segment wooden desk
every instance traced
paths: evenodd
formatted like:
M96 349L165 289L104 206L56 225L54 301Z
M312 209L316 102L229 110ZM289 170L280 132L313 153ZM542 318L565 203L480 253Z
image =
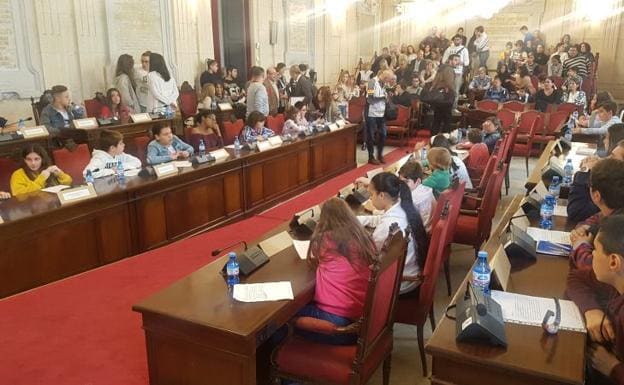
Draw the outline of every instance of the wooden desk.
M10 158L16 162L16 163L21 161L21 152L24 147L31 144L37 144L41 146L48 151L50 147L49 143L50 141L49 137L41 137L37 138L26 139L22 138L13 140L0 142L0 158Z
M133 306L133 310L141 313L145 332L150 381L150 385L169 384L212 384L229 385L267 383L269 363L268 358L269 346L263 344L275 330L286 323L299 309L312 300L314 292L315 272L307 263L299 258L292 246L272 257L270 261L242 282L251 283L291 280L295 300L258 303L241 303L232 299L225 280L220 271L226 261L226 255ZM287 229L287 224L283 224L265 237Z
M332 177L356 167L355 154L355 125L350 125L341 130L329 133L323 133L261 153L244 151L237 155L230 149L230 158L217 164L211 163L181 170L177 175L160 179L153 177L129 177L123 186L113 177L98 179L94 185L99 197L61 207L57 195L41 192L22 195L0 202L0 213L5 223L0 225L0 244L4 245L0 259L0 298L88 270L251 215L307 190Z
M456 332L455 321L443 317L426 346L426 350L432 357L432 384L437 385L465 384L474 385L486 383L490 385L563 384L584 384L584 368L585 334L561 330L557 336L545 337L543 330L537 327L506 323L505 330L508 343L507 349L490 347L484 345L461 343L455 341ZM522 294L549 297L563 297L568 269L568 259L538 255L536 263L520 271L511 273L508 291ZM507 208L499 224L492 234L484 249L492 256L501 244L499 238L506 230L509 220L518 209L521 201L521 196L517 195ZM451 302L455 303L463 297L466 285L471 273L470 271ZM565 229L565 218L556 217L555 229Z

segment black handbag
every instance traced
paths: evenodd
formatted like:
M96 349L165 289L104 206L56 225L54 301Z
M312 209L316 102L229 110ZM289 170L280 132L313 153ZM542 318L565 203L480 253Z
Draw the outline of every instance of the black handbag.
M396 104L389 100L387 100L385 108L384 117L386 121L392 121L397 119L398 117L398 109Z

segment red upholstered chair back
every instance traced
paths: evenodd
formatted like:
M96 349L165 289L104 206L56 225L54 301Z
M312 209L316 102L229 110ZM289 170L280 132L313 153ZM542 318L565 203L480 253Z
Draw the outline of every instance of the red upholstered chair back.
M387 121L385 126L394 126L407 127L408 122L410 117L410 108L401 105L397 105L397 119L391 121Z
M348 116L347 120L351 123L357 124L363 122L364 107L366 106L352 99L348 105Z
M483 202L479 212L479 228L478 232L480 239L484 240L488 238L492 227L492 223L499 200L504 177L508 166L507 164L501 164L499 161L497 168L492 175L491 179L486 188L483 198Z
M0 191L9 192L10 190L10 179L13 172L20 166L11 159L7 158L0 158Z
M99 100L94 98L95 99L86 99L84 100L84 104L86 112L87 117L99 117L102 109L103 105Z
M539 86L539 79L535 76L531 76L530 78L532 85L535 90L538 90Z
M460 182L462 183L454 182L449 189L443 191L439 196L434 210L431 217L431 229L435 228L437 222L441 217L444 206L444 202L449 201L450 204L457 203L456 215L454 215L455 222L459 213L459 209L465 189L465 182Z
M244 127L244 121L241 119L239 119L234 122L224 121L223 126L223 135L224 145L228 145L233 144L235 137L239 135L241 131Z
M383 343L392 338L392 328L394 321L394 311L405 259L409 234L405 238L398 225L392 224L390 230L389 235L382 248L380 258L370 276L364 308L363 322L358 340L358 349L356 353L356 362L365 362L368 357L375 354L376 349L384 349Z
M147 136L142 136L140 137L135 137L134 140L136 151L137 153L135 154L141 161L144 166L146 164L147 148L148 145L151 140L151 138Z
M554 134L560 132L567 122L569 117L569 113L565 111L558 111L550 114L548 121L545 127L546 134Z
M510 163L513 153L513 149L519 132L519 127L515 125L509 133L505 138L499 158L501 160L505 163Z
M518 112L524 112L526 105L518 101L510 101L505 103L504 103L501 108L502 109L507 109L511 111Z
M478 196L482 196L485 191L488 182L491 178L493 172L498 159L496 155L489 158L481 178L477 189L479 193Z
M489 151L487 145L483 143L478 143L473 145L469 152L469 155L466 164L469 173L471 178L481 178L484 172L486 166L490 157Z
M567 112L569 116L571 114L576 110L577 112L579 108L580 107L573 103L563 103L559 105L557 109L557 112Z
M498 113L496 114L497 118L501 121L501 126L504 131L509 131L516 122L516 113L513 111L506 109L502 109L496 112Z
M83 171L89 162L90 160L90 152L87 144L79 144L72 152L65 148L52 151L55 164L57 166L63 171L71 176L75 184L76 183L81 183L83 179Z
M486 100L476 101L476 108L481 110L497 112L499 108L499 104L497 101L493 100L485 99Z
M550 78L554 84L558 89L560 89L564 82L564 80L562 77L556 76L555 76L550 77Z
M268 116L267 119L266 124L269 129L273 130L276 134L281 135L285 121L285 118L283 114L278 114L274 116Z
M198 100L197 93L191 88L190 90L180 91L178 99L178 103L181 115L183 121L187 118L196 114L197 112Z
M526 111L521 114L518 121L518 129L519 129L518 133L523 134L527 134L530 132L534 122L542 113L538 111Z

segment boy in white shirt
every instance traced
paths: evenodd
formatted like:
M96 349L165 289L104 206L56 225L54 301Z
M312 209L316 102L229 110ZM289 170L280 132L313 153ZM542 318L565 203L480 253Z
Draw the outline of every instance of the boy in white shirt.
M123 135L117 131L107 130L102 130L100 137L100 149L93 149L92 157L89 163L82 172L85 177L87 172L91 171L93 177L98 178L115 174L119 161L121 161L124 170L128 170L141 168L141 161L137 158L131 155L124 153L125 145L123 141Z

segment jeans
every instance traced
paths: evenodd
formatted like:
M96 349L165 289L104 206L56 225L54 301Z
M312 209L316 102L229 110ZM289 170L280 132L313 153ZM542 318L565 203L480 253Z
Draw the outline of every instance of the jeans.
M483 51L478 53L479 63L480 67L486 67L487 69L487 63L489 56L490 53L489 50L487 51Z
M348 117L348 104L341 104L337 106L342 116L342 118L347 119Z
M386 134L387 135L385 117L370 117L366 116L366 131L367 135L366 142L369 155L369 159L373 159L374 155L374 146L375 134L378 133L377 144L377 157L380 161L383 157L383 149L385 145Z

